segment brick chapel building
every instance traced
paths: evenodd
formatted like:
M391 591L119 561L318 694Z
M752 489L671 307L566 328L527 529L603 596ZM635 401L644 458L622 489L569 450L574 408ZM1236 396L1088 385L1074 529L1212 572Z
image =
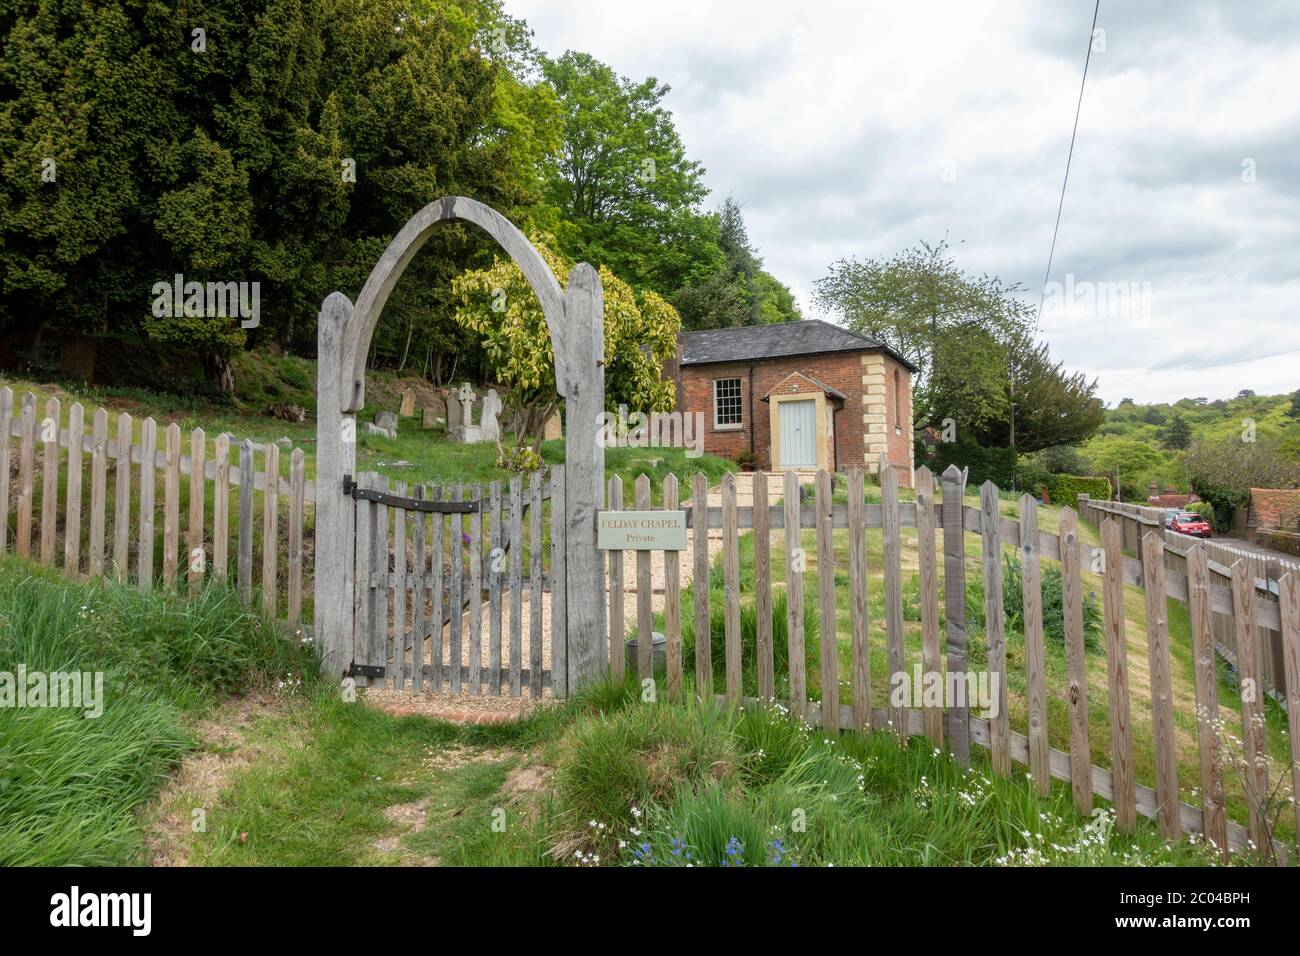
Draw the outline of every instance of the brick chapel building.
M911 487L914 475L911 382L915 367L884 344L819 319L681 334L677 355L664 371L676 383L677 409L685 413L704 412L704 453L733 459L743 453L751 453L763 470L845 470L858 465L875 474L882 450L899 473L900 484Z

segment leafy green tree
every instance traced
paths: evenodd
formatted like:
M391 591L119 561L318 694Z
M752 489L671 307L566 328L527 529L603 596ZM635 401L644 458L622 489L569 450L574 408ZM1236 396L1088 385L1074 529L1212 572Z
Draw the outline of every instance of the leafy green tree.
M483 340L495 379L510 388L509 396L520 439L539 443L543 426L558 404L551 341L543 313L528 282L511 260L498 257L489 268L467 271L453 281L453 291L460 301L455 319ZM663 363L674 354L681 321L675 309L651 290L638 293L603 266L600 271L605 307L606 402L611 411L624 404L637 411L670 411L674 403L673 383L662 378ZM558 279L566 279L574 264L553 250L554 238L535 234L531 240Z
M150 321L150 289L178 272L188 280L260 282L261 324L250 336L305 352L314 348L316 313L324 296L337 287L355 295L383 247L412 213L439 195L465 192L523 219L541 200L543 154L558 142L559 112L549 88L527 81L517 26L490 0L414 3L408 0L213 0L181 17L164 5L115 0L93 5L16 0L0 8L0 168L0 326L24 332L149 333L168 348L186 345L185 327ZM390 301L392 320L381 323L373 344L375 361L394 363L458 343L449 279L489 255L487 242L453 227L434 236ZM225 336L190 342L208 353L211 374L229 388L219 359ZM482 48L495 23L507 25L501 60Z
M1116 482L1116 489L1121 498L1141 497L1152 473L1166 463L1165 456L1157 449L1140 440L1111 436L1092 439L1083 450L1090 465L1089 474L1109 477Z
M1177 450L1186 449L1191 444L1192 438L1191 427L1181 414L1175 413L1169 420L1163 432L1162 441L1166 448Z
M566 255L607 267L635 286L670 296L689 282L702 280L724 266L716 225L695 210L706 194L701 164L688 158L669 111L661 104L670 88L653 77L638 82L621 76L589 54L569 51L557 59L544 61L541 72L556 94L561 115L560 146L552 160L545 196L564 222L558 237Z
M1290 419L1300 419L1300 389L1297 389L1292 395L1289 409L1286 414Z
M702 281L689 284L676 294L674 302L682 316L684 327L692 330L726 328L797 320L802 317L790 290L762 268L762 261L749 240L741 205L730 195L723 203L716 216L719 231L718 242L725 258L724 268Z
M1016 296L1019 286L1005 286L997 277L969 275L957 267L946 239L936 244L923 243L887 259L834 262L828 275L815 284L818 305L840 316L848 327L886 343L918 367L914 380L914 405L916 425L938 427L949 417L955 421L962 439L984 446L1003 445L1022 452L1083 440L1093 434L1104 418L1104 408L1095 397L1095 383L1064 372L1060 363L1051 363L1046 347L1030 340L1030 308Z

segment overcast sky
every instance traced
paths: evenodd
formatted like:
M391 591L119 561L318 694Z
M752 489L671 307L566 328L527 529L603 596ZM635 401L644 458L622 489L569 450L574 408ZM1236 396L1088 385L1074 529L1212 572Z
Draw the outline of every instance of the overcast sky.
M833 2L822 0L661 0L638 4L601 0L507 0L508 11L527 20L547 54L583 49L635 80L652 74L673 88L667 99L690 156L705 164L714 206L731 192L744 206L749 233L768 269L794 290L806 315L813 316L812 285L837 258L883 256L948 235L962 268L1023 284L1036 306L1043 283L1093 11L1092 0ZM1102 0L1076 145L1041 332L1067 366L1097 377L1104 400L1172 401L1185 396L1230 397L1243 388L1277 394L1300 384L1300 3Z

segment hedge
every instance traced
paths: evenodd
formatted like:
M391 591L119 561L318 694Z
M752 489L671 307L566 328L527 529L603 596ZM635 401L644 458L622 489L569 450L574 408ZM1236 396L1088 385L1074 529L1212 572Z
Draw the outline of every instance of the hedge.
M1059 474L1053 475L1049 490L1053 501L1057 504L1075 506L1079 494L1086 494L1091 498L1099 500L1109 500L1112 495L1112 487L1109 479L1104 477L1088 477Z

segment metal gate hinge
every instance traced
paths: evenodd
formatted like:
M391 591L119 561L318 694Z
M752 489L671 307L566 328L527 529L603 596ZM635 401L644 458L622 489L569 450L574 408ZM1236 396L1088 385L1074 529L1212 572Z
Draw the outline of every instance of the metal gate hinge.
M377 665L368 665L358 664L354 662L350 666L348 672L348 676L354 677L361 676L372 678L381 678L385 677L385 667Z

